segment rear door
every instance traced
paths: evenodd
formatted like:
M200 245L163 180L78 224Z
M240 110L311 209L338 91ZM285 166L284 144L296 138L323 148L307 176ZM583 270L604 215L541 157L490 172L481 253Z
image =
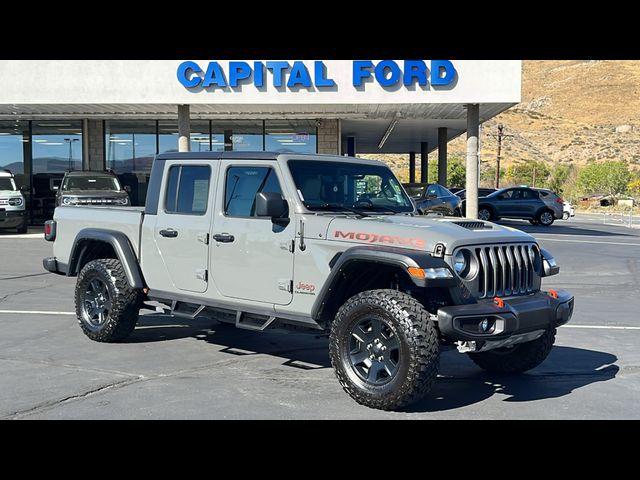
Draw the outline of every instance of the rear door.
M523 216L533 217L539 208L540 208L545 204L540 200L538 191L530 189L520 189L520 200L521 208L523 212Z
M292 288L294 262L293 243L295 236L295 224L293 212L289 212L290 220L286 225L275 224L271 219L255 216L255 197L258 192L271 192L283 194L285 199L290 198L283 188L285 183L278 163L262 161L254 164L246 160L224 160L222 164L216 197L215 218L212 231L211 266L213 279L218 290L226 297L283 305L290 303L293 297Z
M202 293L207 290L209 277L208 270L209 233L212 215L213 193L212 180L215 176L219 162L172 161L168 159L163 182L156 223L153 234L156 245L169 276L176 289L185 291Z

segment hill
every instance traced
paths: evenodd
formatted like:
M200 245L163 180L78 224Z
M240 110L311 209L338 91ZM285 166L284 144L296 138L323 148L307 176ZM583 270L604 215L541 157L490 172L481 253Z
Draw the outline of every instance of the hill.
M489 135L497 132L497 124L502 123L505 127L505 134L513 136L503 139L503 166L533 160L543 161L551 167L557 164L570 164L583 165L589 162L605 160L622 160L627 162L635 169L640 169L640 61L523 61L522 102L499 116L483 124L481 143L481 161L494 167L496 154L496 140ZM408 167L408 155L362 155L384 159L404 178ZM464 159L466 154L465 139L463 135L449 143L449 155ZM429 156L434 159L438 153L434 152Z

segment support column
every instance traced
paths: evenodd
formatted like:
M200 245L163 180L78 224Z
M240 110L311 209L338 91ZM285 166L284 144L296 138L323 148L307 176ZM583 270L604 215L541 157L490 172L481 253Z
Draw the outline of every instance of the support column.
M415 183L415 159L416 155L415 152L410 152L409 155L409 182L411 183Z
M178 152L190 152L190 105L186 105L178 105L178 132L179 136L178 143Z
M347 139L347 156L351 157L355 157L356 155L356 140L355 136L348 136Z
M467 144L466 167L466 217L475 219L478 218L478 180L479 176L478 157L479 119L479 104L467 105Z
M447 127L439 127L438 130L438 183L442 186L447 187L447 149L448 145L447 138Z
M421 142L421 183L428 183L428 142Z
M112 165L105 165L105 140L104 123L102 120L88 119L83 121L83 156L83 168L84 170L101 171Z

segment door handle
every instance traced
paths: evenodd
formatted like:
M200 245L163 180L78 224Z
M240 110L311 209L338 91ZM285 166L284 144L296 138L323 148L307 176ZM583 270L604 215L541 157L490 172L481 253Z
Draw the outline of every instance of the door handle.
M225 243L229 243L234 242L235 238L234 236L227 233L223 233L221 234L215 234L213 235L213 239L217 242Z
M178 232L177 230L169 229L162 229L164 230L160 230L159 234L164 237L170 238L174 238L178 236Z

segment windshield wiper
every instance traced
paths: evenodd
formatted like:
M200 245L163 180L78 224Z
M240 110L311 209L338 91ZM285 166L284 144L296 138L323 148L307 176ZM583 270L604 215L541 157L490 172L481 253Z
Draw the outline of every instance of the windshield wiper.
M311 210L315 209L327 211L331 211L337 209L347 211L358 215L364 217L368 217L369 215L353 208L349 207L340 204L320 203L322 204L306 204L306 207Z
M400 213L388 207L379 206L369 202L363 201L354 203L353 207L359 209L371 210L376 209L382 213L384 212L394 214Z

